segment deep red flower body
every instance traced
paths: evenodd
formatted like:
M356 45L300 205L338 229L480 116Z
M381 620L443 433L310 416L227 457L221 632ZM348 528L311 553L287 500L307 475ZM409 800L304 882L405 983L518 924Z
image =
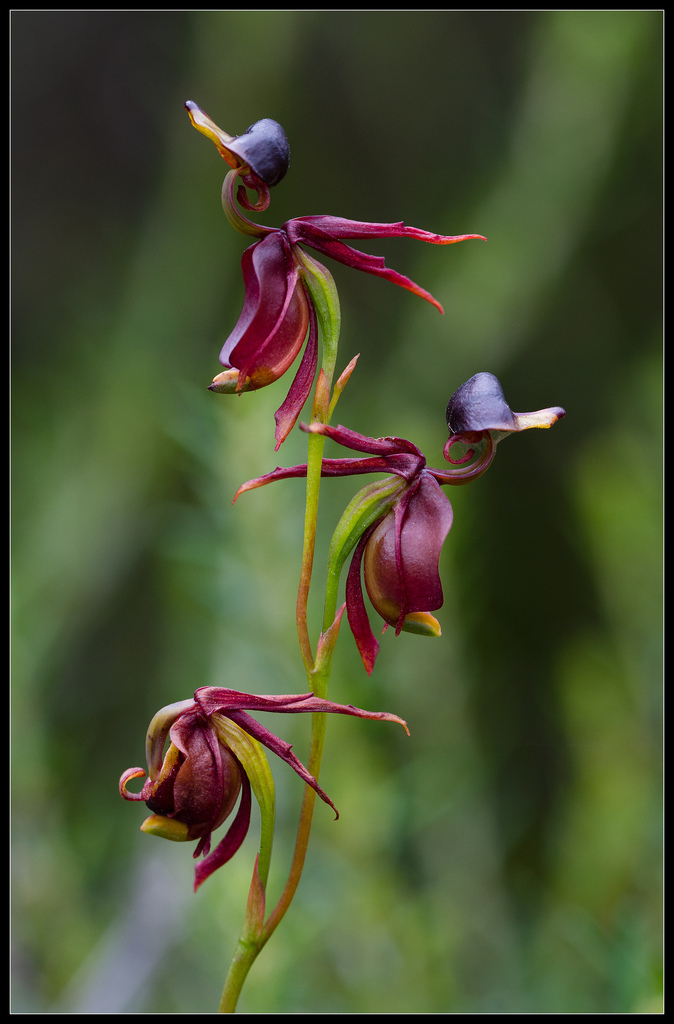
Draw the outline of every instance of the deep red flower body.
M443 605L443 593L438 570L441 548L453 522L452 506L432 474L422 470L412 493L408 495L404 508L401 501L375 526L366 543L363 556L364 580L368 595L373 605L384 620L398 629L405 628L411 631L414 624L413 613L435 611ZM398 526L398 519L402 519L402 526Z
M233 751L230 746L234 741L224 728L223 720L228 720L240 731L278 755L334 810L334 805L315 779L292 752L291 746L261 725L248 711L263 711L279 713L334 713L375 720L395 721L407 728L403 720L390 713L368 711L317 698L313 694L258 696L220 687L202 687L195 692L194 698L162 709L151 722L146 743L149 775L139 794L126 789L130 780L146 775L142 768L128 769L120 778L120 793L127 800L144 801L153 814L142 826L143 830L174 840L199 840L193 857L204 855L195 872L195 889L211 874L234 856L248 832L251 812L251 780L256 770L256 763L246 761L245 746ZM233 813L239 794L241 798L232 825L214 850L210 850L212 833ZM169 748L163 752L168 738Z
M323 434L347 448L369 454L370 458L323 459L322 475L327 477L386 472L400 479L400 486L390 486L384 480L378 490L364 489L361 502L354 498L349 515L357 532L359 521L366 524L348 547L354 551L346 581L346 606L349 623L368 674L372 671L379 647L371 629L363 598L361 574L371 603L387 624L395 627L397 636L401 630L439 636L440 626L431 613L443 605L443 593L438 569L441 549L453 522L453 509L440 485L463 485L480 477L492 463L497 443L509 434L533 427L549 427L565 414L559 406L525 414L513 413L505 400L499 380L489 372L476 375L454 392L446 410L450 435L443 452L451 467L441 470L428 467L424 455L413 443L397 437L369 438L342 426L332 427L323 424L301 425L305 431ZM278 469L242 485L234 496L277 480L307 475L307 465ZM462 459L454 460L449 452L459 441L470 447Z
M220 392L255 390L274 382L288 370L307 339L305 352L286 399L276 415L276 449L283 442L294 425L311 389L317 366L317 330L312 301L303 280L306 270L301 245L305 245L346 265L386 279L427 300L442 312L442 307L432 295L404 275L386 266L383 258L363 253L346 244L342 239L363 239L383 237L406 237L441 245L482 237L478 235L442 236L399 223L385 224L355 222L331 216L317 216L292 219L279 230L246 223L264 236L244 251L242 261L245 295L242 312L235 327L222 348L219 360L227 370L215 377L209 389Z
M268 118L252 126L241 136L232 136L220 129L194 102L186 104L193 125L213 142L232 169L223 186L223 205L228 218L237 229L258 239L243 253L242 264L245 292L243 309L236 326L224 344L219 359L226 370L215 377L209 389L222 393L242 392L267 386L285 373L297 357L306 337L307 347L286 399L276 414L276 446L277 450L295 423L311 389L317 366L317 332L310 291L306 286L307 260L301 246L306 246L348 266L382 277L428 300L442 312L441 304L428 292L400 273L387 267L383 258L366 254L346 244L344 240L402 237L443 245L484 236L473 234L445 236L398 223L359 222L327 215L307 216L290 219L279 230L255 223L244 216L236 201L247 210L264 210L269 203L269 187L281 180L288 166L289 148L282 127ZM258 202L252 205L241 182L258 191ZM313 260L313 271L327 280L328 272Z
M306 337L309 324L309 304L300 278L298 264L286 235L279 231L274 231L249 247L243 254L242 267L245 286L245 297L243 309L237 324L225 343L220 355L220 362L226 367L236 368L239 372L238 382L245 383L247 390L259 389L275 381L288 369L299 353Z
M484 471L490 460L490 454L484 457L479 467L473 466L466 470L440 470L427 467L424 455L413 443L400 438L368 438L342 426L332 427L316 423L301 429L324 434L345 447L370 454L370 459L323 459L322 476L343 476L379 472L389 473L400 479L400 487L392 491L391 499L382 506L383 512L362 534L356 543L346 582L346 607L349 624L368 674L372 669L380 646L371 629L363 598L361 572L372 604L387 624L395 627L397 636L402 630L439 637L441 631L437 620L429 613L442 607L443 595L439 572L439 560L442 546L451 527L453 516L451 503L438 485L466 481ZM307 466L303 465L278 470L243 485L236 495L279 479L306 476Z

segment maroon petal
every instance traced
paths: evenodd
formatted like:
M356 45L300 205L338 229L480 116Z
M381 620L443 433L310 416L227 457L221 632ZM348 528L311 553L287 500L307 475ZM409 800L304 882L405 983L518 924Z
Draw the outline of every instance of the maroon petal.
M207 716L221 712L288 763L307 784L311 785L324 801L334 808L332 803L313 777L292 752L291 745L277 737L249 715L246 711L270 711L278 713L333 713L373 720L397 722L406 728L404 721L391 713L381 712L371 712L348 705L343 705L317 697L312 694L258 696L224 688L204 687L195 691L195 702Z
M405 237L433 244L445 245L472 239L486 240L483 236L476 234L468 234L445 236L407 225L402 222L388 223L360 222L328 215L313 215L294 219L284 226L290 235L291 229L302 231L308 227L323 231L330 237L354 239L368 239L384 237Z
M292 712L295 705L300 704L313 694L285 695L269 695L261 696L221 687L201 687L195 693L195 702L206 717L216 713L222 713L228 716L230 711L239 710L281 712L287 710Z
M367 437L340 425L335 427L319 423L314 423L310 425L301 424L301 428L307 432L320 433L330 438L346 448L374 455L386 455L411 454L417 456L421 461L420 470L425 464L425 458L418 447L405 439L394 437L373 438Z
M432 475L424 471L417 490L410 496L400 528L393 511L373 531L365 552L365 583L373 604L385 620L395 625L398 632L402 624L399 617L403 614L436 610L442 606L443 594L438 568L442 546L452 524L453 514L451 504Z
M404 721L392 713L382 712L373 712L358 708L352 705L344 705L317 697L312 693L293 695L253 695L225 688L213 687L203 687L196 691L195 700L208 715L219 712L233 718L231 712L246 711L262 711L293 714L300 713L332 713L372 720L396 722L404 725ZM262 726L245 714L246 721L257 729L264 730ZM265 735L270 735L265 729Z
M309 319L309 333L306 348L295 377L291 385L286 398L275 414L276 428L275 434L276 442L275 451L277 451L292 429L309 395L316 374L318 351L317 341L318 337L316 313L312 302L307 300Z
M412 479L419 471L419 457L403 454L398 456L389 456L365 459L323 459L321 473L323 477L337 477L364 474L374 472L392 473L408 480ZM307 472L307 464L285 468L279 467L267 474L244 483L238 490L233 500L234 502L244 492L261 487L278 480L305 477Z
M173 782L172 793L175 817L198 830L200 835L207 835L214 829L222 810L225 787L229 789L234 785L233 797L227 809L228 814L238 793L238 779L232 778L232 767L229 759L224 765L220 745L210 726L206 725L198 713L187 712L171 728L171 741L186 756ZM227 779L223 774L226 769Z
M336 819L339 817L336 807L319 785L317 781L293 753L290 744L273 734L243 710L229 712L227 716L249 734L273 752L289 765L300 777L307 784L312 787L319 797L334 810ZM307 707L301 708L295 707L287 710L300 711L320 710L327 711L326 707L311 709ZM276 706L276 711L285 709Z
M234 367L240 371L240 385L249 376L254 387L261 387L274 381L285 372L297 356L306 335L309 324L308 303L300 281L297 266L287 241L282 233L275 231L248 248L243 254L242 265L245 287L244 305L238 322L222 349L219 360L225 367Z
M297 217L283 225L291 242L301 242L344 264L386 279L424 298L443 312L442 306L431 294L400 273L387 267L384 258L363 253L343 243L340 238L408 237L436 244L449 244L471 238L483 238L477 235L443 236L406 226L402 222L391 224L363 223L330 216Z
M346 586L346 601L348 621L368 676L372 673L380 646L372 631L363 598L361 578L361 564L364 550L373 530L369 529L361 538L354 552L347 577Z
M246 775L242 770L241 801L235 818L227 832L216 848L195 867L195 878L194 891L215 871L230 860L241 846L247 834L250 825L251 807L251 790L249 781ZM198 856L199 846L193 855Z

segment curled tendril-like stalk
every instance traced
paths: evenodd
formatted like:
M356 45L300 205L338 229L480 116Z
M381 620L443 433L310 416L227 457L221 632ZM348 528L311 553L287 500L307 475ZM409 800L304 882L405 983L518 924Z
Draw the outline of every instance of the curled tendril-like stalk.
M242 207L247 210L257 212L261 212L267 209L270 203L270 194L269 187L252 173L246 174L241 177L242 184L239 184L237 195L237 200ZM257 200L252 204L245 189L251 189L257 193Z
M489 467L495 455L496 445L489 431L479 431L451 435L445 444L443 454L446 460L453 466L460 467L455 470L444 470L442 482L459 485L473 481L483 474ZM484 447L474 462L470 462L475 458L476 451L475 447L470 447L460 459L454 459L449 455L450 450L457 442L471 445L475 445L484 440Z
M237 205L237 201L245 209L252 211L263 211L269 206L270 198L268 187L252 174L248 173L243 173L240 167L229 172L224 180L222 188L222 203L224 211L230 223L237 231L250 236L263 237L269 234L273 229L255 223L247 218L241 211ZM258 197L256 203L251 203L246 192L246 188L256 191ZM237 195L235 200L234 192L236 186Z
M474 444L479 442L482 438L482 432L471 432L473 433L457 434L450 436L444 446L443 453L445 459L453 465L464 465L469 462L475 456L475 448L470 448L460 459L455 459L451 458L449 451L453 445L458 442L468 444Z

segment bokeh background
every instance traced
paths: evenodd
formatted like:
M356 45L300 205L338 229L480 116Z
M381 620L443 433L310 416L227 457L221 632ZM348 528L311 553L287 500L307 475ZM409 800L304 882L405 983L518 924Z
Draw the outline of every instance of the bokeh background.
M662 13L655 11L365 11L23 11L11 15L13 180L13 1007L16 1012L213 1012L241 923L256 844L256 825L235 860L193 896L191 849L140 834L143 809L118 798L117 777L143 760L144 731L155 710L208 684L274 694L305 690L294 624L304 488L293 480L229 503L240 481L304 459L304 439L297 430L275 457L272 416L287 382L239 399L208 393L221 343L238 318L243 292L239 260L247 241L230 229L219 204L224 165L211 144L192 129L182 103L191 98L234 135L264 115L282 122L292 145L291 173L273 193L267 224L310 212L407 223L444 233L480 232L490 240L441 249L398 239L364 246L435 293L446 314L383 281L333 264L344 313L339 365L362 353L336 418L364 434L408 436L441 466L446 401L458 385L479 370L497 373L514 410L564 405L565 421L506 441L485 478L453 495L455 523L442 555L442 640L386 633L375 672L367 679L347 629L339 640L331 689L334 700L401 714L412 729L331 719L322 782L341 811L340 822L319 806L305 876L292 909L251 972L240 1006L247 1012L659 1012L661 924L661 319ZM278 764L279 825L272 890L279 893L292 849L302 784ZM324 484L312 622L319 631L321 576L329 536L355 485L337 479ZM306 758L309 721L269 720Z

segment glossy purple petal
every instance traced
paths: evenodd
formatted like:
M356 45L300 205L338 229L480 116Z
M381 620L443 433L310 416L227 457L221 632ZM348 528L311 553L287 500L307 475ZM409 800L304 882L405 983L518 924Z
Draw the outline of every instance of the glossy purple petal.
M290 147L284 130L278 122L272 119L265 118L250 126L243 134L234 138L227 146L230 152L234 153L242 165L248 165L253 173L268 186L272 187L280 182L288 170L290 155Z
M500 381L492 373L482 372L473 376L454 392L447 406L446 417L448 428L453 434L495 429L509 431L516 430L513 414L505 399Z
M214 142L220 153L232 168L248 166L255 176L270 187L282 180L288 168L290 153L288 141L284 131L280 124L274 120L265 118L252 125L241 136L233 136L222 130L194 101L186 101L185 105L194 126Z
M498 441L498 434L516 432L535 427L549 428L566 414L562 407L553 407L530 413L513 413L505 399L501 383L495 375L487 372L482 372L475 375L462 385L451 397L447 407L446 417L450 435L476 433L486 431L494 431Z
M240 388L249 376L253 388L263 387L279 378L294 361L305 339L309 325L308 304L291 249L283 233L275 231L250 246L243 254L242 267L245 286L244 306L238 322L222 349L219 360L224 366L238 368Z

